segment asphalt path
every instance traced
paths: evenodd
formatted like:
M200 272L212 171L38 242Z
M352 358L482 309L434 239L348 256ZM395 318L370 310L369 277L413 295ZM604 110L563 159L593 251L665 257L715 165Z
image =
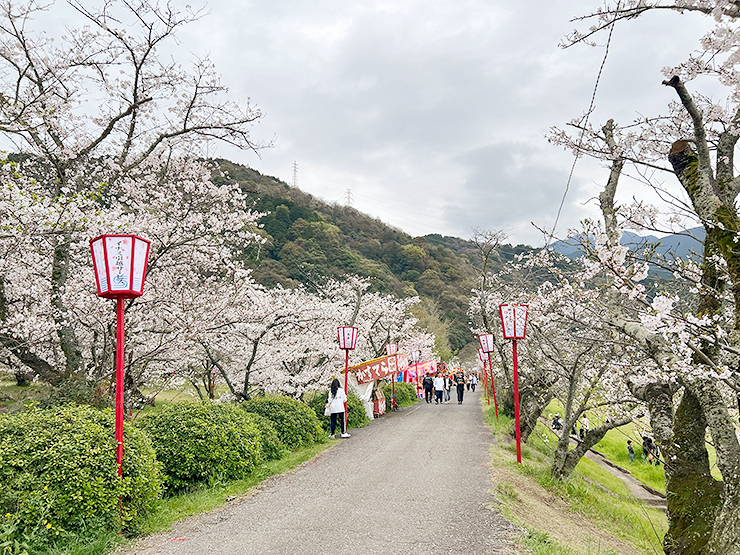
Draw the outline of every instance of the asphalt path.
M336 555L381 554L481 554L514 553L511 537L515 529L495 509L496 503L491 493L493 486L487 465L494 436L483 423L479 392L466 392L463 405L457 404L454 390L451 404L438 405L421 402L377 419L365 428L352 430L352 438L336 441L336 445L294 471L268 480L255 494L237 499L221 509L176 523L171 531L144 538L124 553L140 555L168 554L179 555L216 553L225 555L318 554Z

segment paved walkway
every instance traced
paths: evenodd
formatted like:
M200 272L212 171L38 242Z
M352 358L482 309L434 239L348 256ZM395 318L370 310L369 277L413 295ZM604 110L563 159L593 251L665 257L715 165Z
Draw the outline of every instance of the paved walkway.
M465 402L459 406L454 399L449 405L419 404L384 416L362 429L352 431L352 436L293 472L269 480L258 493L236 500L222 509L180 522L169 532L147 537L125 553L132 555L175 554L267 555L306 554L348 555L371 554L497 554L514 552L510 539L514 528L490 507L496 502L489 492L493 487L487 465L493 434L483 423L479 400L480 392L466 393Z

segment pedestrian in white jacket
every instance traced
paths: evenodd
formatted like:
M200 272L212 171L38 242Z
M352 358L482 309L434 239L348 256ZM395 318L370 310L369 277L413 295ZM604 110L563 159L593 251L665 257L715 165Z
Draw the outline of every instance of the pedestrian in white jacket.
M346 424L345 403L347 399L346 393L341 386L339 380L335 378L332 382L330 391L328 395L327 406L330 412L330 438L334 440L337 419L340 418L342 432L340 438L349 438L350 436L346 430Z

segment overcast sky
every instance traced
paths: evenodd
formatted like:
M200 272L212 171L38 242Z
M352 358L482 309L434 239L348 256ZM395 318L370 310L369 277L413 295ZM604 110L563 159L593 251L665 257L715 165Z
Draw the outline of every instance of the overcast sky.
M473 228L505 230L513 243L543 244L542 236L530 222L542 227L553 226L573 160L571 154L548 144L545 138L550 126L560 126L586 112L605 48L580 46L564 50L557 45L576 25L571 18L593 11L602 3L597 0L279 0L211 0L205 19L180 31L182 46L198 54L209 52L234 100L256 104L266 115L254 131L254 139L274 140L274 147L261 152L261 157L216 146L209 154L220 155L291 183L296 162L298 187L327 201L345 203L349 197L354 207L414 235L434 233L469 238ZM624 124L643 114L663 113L673 91L662 85L661 67L679 63L693 48L710 23L699 16L659 13L616 26L591 121L600 125L611 117ZM595 214L592 198L608 172L587 161L578 164L556 232L562 236L581 219Z

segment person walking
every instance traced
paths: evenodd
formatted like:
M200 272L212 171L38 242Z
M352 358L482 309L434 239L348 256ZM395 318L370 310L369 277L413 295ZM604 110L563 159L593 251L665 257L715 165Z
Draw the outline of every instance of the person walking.
M634 459L634 449L632 445L632 441L628 440L627 442L629 459L630 463L633 463Z
M582 420L581 419L580 439L583 440L589 429L589 422L586 414L584 413Z
M652 440L647 436L643 436L643 442L642 446L643 452L643 462L647 462L652 465Z
M470 385L472 392L475 392L476 386L478 382L478 379L476 375L474 373L470 378Z
M462 404L465 389L466 381L465 377L462 371L458 371L455 375L454 381L456 385L457 389L458 404Z
M339 380L335 378L332 382L326 406L330 413L330 439L334 439L337 419L340 419L342 432L340 438L349 438L350 434L347 433L346 428L345 403L347 399L347 395L341 386Z
M452 381L452 375L444 375L444 401L446 404L450 404Z
M466 388L469 392L470 391L471 385L471 376L469 375L467 376L465 376L465 382Z
M443 401L444 379L440 371L438 372L433 380L435 396L435 404L441 404Z
M422 381L422 385L424 389L425 396L425 400L428 404L432 402L432 394L434 387L433 380L428 372L424 377Z

